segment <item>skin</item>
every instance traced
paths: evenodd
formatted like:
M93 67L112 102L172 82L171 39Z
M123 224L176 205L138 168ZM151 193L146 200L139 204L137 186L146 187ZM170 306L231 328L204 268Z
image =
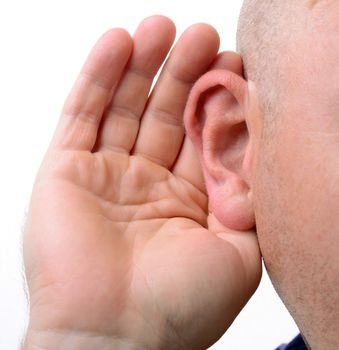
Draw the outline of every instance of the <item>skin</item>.
M168 19L157 17L144 21L132 39L122 30L113 30L100 39L89 58L64 108L57 131L38 174L33 193L24 241L25 263L31 301L31 316L25 345L26 349L50 348L91 349L205 349L223 334L257 286L260 276L260 255L254 231L255 224L266 266L279 294L291 312L312 350L338 349L339 307L339 219L338 107L337 96L339 76L337 35L339 6L335 1L320 1L313 7L300 7L300 29L285 48L292 63L282 65L285 87L275 120L268 119L261 107L256 82L244 80L241 58L229 53L216 57L218 39L214 30L204 25L193 26L183 35L166 65L151 97L147 100L150 83L172 43L174 27ZM182 129L183 114L187 132L195 147L196 153ZM184 107L192 84L202 75L192 89L184 114ZM209 216L208 205L214 214ZM136 110L125 109L134 105Z
M261 274L261 257L254 230L240 231L225 228L208 209L208 199L200 166L191 142L185 135L183 125L184 107L193 83L210 68L232 69L238 65L238 58L233 54L225 53L218 56L219 38L214 29L207 25L200 24L190 27L179 40L165 65L150 97L148 96L152 81L173 43L175 32L174 24L167 18L157 16L143 20L132 39L123 29L113 29L102 36L89 56L74 87L65 104L58 126L35 181L24 237L24 258L30 297L30 320L23 349L206 349L224 333L257 287Z
M282 88L276 116L266 115L259 98L257 82L246 81L242 74L241 61L237 70L220 70L204 75L197 83L192 91L185 117L186 128L195 145L202 165L208 193L216 216L223 224L236 229L249 228L254 215L261 251L270 276L279 294L294 318L312 350L334 350L339 348L339 136L338 104L339 76L338 60L339 56L338 32L339 4L334 1L320 1L310 10L306 3L299 4L295 10L298 15L298 28L293 34L293 38L283 47L289 58L281 64L280 73L283 78L279 83Z
M293 58L293 65L286 66L286 74L289 87L284 95L284 112L277 115L277 124L271 133L265 132L257 152L263 155L255 166L254 195L260 245L271 277L280 295L291 312L312 349L337 349L339 345L339 160L339 108L337 94L339 86L339 69L337 64L339 56L338 33L339 3L332 1L318 2L312 11L303 11L304 20L309 23L306 30L296 36L295 47L291 47Z

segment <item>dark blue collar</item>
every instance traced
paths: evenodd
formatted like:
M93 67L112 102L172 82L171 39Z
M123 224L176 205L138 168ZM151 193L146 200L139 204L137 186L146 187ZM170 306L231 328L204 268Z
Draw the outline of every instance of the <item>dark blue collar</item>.
M295 338L294 338L292 342L288 344L283 345L277 348L276 350L306 350L308 349L301 335L300 334Z

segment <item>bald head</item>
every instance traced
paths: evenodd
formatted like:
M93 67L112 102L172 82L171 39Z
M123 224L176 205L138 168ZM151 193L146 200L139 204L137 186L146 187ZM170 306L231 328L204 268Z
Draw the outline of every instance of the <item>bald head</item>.
M309 12L320 0L287 1L275 0L245 0L241 12L238 26L237 41L237 49L243 58L246 77L256 83L263 108L264 114L274 115L278 112L279 102L283 96L284 89L286 89L287 79L286 69L294 59L292 50L297 49L293 44L301 29L305 23L306 19L305 13Z

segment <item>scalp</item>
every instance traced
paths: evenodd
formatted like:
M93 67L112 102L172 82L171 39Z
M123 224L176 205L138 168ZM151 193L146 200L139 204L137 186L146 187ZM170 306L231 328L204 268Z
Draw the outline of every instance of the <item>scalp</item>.
M284 1L278 0L245 0L241 12L239 20L237 36L237 49L243 58L245 77L255 83L258 89L259 99L263 106L264 113L272 116L276 114L279 102L282 98L282 94L287 85L287 73L286 69L294 59L293 55L294 49L293 44L304 25L303 18L306 20L306 16L302 16L303 12L311 6L314 7L318 0L288 0Z

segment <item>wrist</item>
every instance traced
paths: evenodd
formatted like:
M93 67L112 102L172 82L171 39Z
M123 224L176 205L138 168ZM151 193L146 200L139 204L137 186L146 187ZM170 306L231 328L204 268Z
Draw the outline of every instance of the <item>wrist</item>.
M61 349L74 350L92 350L96 349L105 350L147 350L142 346L129 339L123 339L113 336L105 335L93 332L85 332L74 330L57 330L59 331L52 330L36 331L28 329L23 346L23 350L57 350Z

